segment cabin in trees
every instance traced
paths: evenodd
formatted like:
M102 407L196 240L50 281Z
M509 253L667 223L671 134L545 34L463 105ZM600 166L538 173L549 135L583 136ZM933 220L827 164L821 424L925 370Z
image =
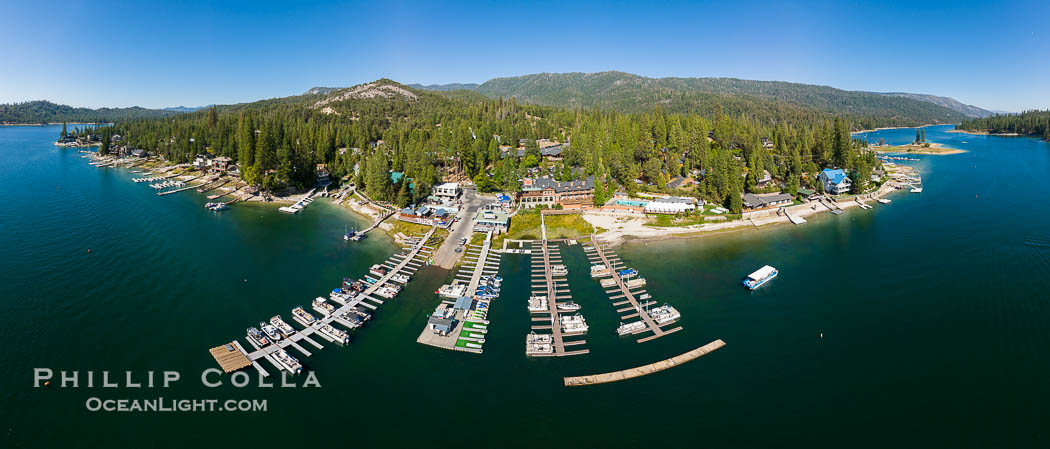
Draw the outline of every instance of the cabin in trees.
M829 169L825 168L818 176L818 180L823 184L825 192L833 195L848 193L852 187L852 182L842 169Z
M459 197L461 191L458 183L449 182L434 186L432 189L432 195L439 198L445 198L454 199Z
M680 176L675 176L667 183L667 187L671 189L677 189L686 188L695 184L696 184L692 177L689 178Z
M594 177L593 175L582 181L559 182L549 178L524 178L518 201L523 207L534 207L541 206L552 207L557 204L565 208L578 208L592 203L594 196Z
M216 157L212 162L210 171L214 173L221 174L229 171L232 165L232 159L224 156Z
M563 153L568 145L567 143L565 144L558 144L546 147L539 148L539 153L541 160L550 161L562 161ZM524 158L526 154L526 150L522 148L515 150L510 150L508 146L503 152L504 157L513 154L518 158Z

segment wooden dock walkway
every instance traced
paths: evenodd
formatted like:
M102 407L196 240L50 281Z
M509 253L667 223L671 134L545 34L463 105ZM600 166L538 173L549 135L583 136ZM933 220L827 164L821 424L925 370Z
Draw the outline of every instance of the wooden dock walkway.
M592 375L563 377L564 386L585 386L620 381L654 373L674 367L693 360L725 346L725 342L719 339L683 354L665 360L642 366L614 372Z
M611 295L610 300L621 300L614 302L614 306L623 305L628 307L618 308L622 321L637 318L646 325L644 329L630 333L634 335L649 332L653 335L637 339L638 343L646 342L666 335L681 330L681 326L666 331L662 327L674 324L677 320L669 321L665 323L657 323L650 315L645 307L655 302L649 301L644 304L640 303L638 298L647 294L642 285L632 286L619 275L619 271L625 266L619 258L606 249L605 244L592 235L589 245L583 246L589 260L594 264L602 264L607 268L608 274L600 277L603 288L607 288L606 293ZM609 279L614 280L612 284L607 283Z
M588 349L568 350L567 346L576 346L585 344L586 340L567 340L567 338L582 337L583 334L567 335L563 333L560 313L575 314L580 311L558 310L558 298L570 299L567 280L563 277L554 277L552 270L552 264L562 264L559 247L551 247L546 240L532 242L531 256L532 262L532 295L546 295L548 310L539 313L546 315L539 320L533 319L532 331L550 331L552 352L548 353L538 352L526 353L530 356L566 356L581 355L589 353Z

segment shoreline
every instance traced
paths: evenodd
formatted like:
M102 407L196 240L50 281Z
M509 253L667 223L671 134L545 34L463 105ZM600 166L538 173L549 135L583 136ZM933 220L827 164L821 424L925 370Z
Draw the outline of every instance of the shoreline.
M610 243L611 248L627 244L656 241L699 238L746 231L750 229L765 229L769 225L792 224L787 216L778 214L780 207L757 211L745 212L740 220L710 223L672 228L645 226L649 217L607 212L583 212L582 217L596 228L607 229L596 236ZM852 195L835 200L835 205L843 210L861 206L856 199L873 201L873 198L879 198L897 192L903 192L890 185L888 181L876 191L864 194ZM810 201L801 204L783 207L794 217L803 218L831 211L828 207L817 201ZM907 166L898 166L910 168L904 170L909 172L915 170Z
M875 132L883 130L906 129L919 129L927 127L937 126L954 125L958 125L958 123L942 123L938 124L927 124L916 126L883 127L872 129L868 129L850 132L851 135L855 134Z
M946 132L953 133L957 133L975 135L993 136L1008 137L1012 137L1025 136L1025 134L1015 133L994 133L984 130L969 130L954 129Z
M910 144L882 147L876 147L875 153L898 154L914 154L937 155L948 155L965 153L968 151L954 148L947 147L940 143L930 143L929 147L914 144Z

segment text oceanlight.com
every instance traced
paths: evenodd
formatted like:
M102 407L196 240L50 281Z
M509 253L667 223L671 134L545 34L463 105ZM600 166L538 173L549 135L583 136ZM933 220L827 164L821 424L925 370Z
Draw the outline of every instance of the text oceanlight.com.
M267 412L267 400L231 399L227 400L211 399L169 399L161 397L153 399L103 399L91 396L85 403L87 410L94 412L243 412Z

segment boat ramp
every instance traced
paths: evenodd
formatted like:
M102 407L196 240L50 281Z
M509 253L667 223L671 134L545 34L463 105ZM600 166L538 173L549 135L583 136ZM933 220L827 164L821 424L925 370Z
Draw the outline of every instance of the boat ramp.
M584 244L584 249L592 265L592 277L598 279L606 291L624 322L623 326L630 328L629 335L649 333L653 334L636 340L639 344L682 330L681 326L666 330L662 329L678 321L678 317L663 319L658 323L650 313L649 306L657 304L643 288L646 284L643 278L634 278L639 274L634 269L628 269L617 255L607 248L607 243L601 241L592 235L589 244ZM639 321L627 322L635 318Z
M353 312L360 306L374 310L385 302L377 297L376 292L385 286L396 275L410 276L423 266L433 249L425 244L435 231L432 227L425 235L408 239L408 246L399 254L395 254L383 264L391 269L364 290L335 309L334 313L322 315L312 323L305 325L299 319L294 320L304 327L264 347L259 347L252 340L248 339L254 350L248 351L236 340L226 345L211 349L210 352L220 366L227 372L246 367L245 360L258 370L262 377L270 375L258 361L264 359L279 371L289 369L276 359L275 353L290 347L307 357L313 354L299 343L307 344L318 350L323 349L323 345L311 337L317 337L330 342L338 342L321 329L336 323L350 329L357 327L342 317Z

